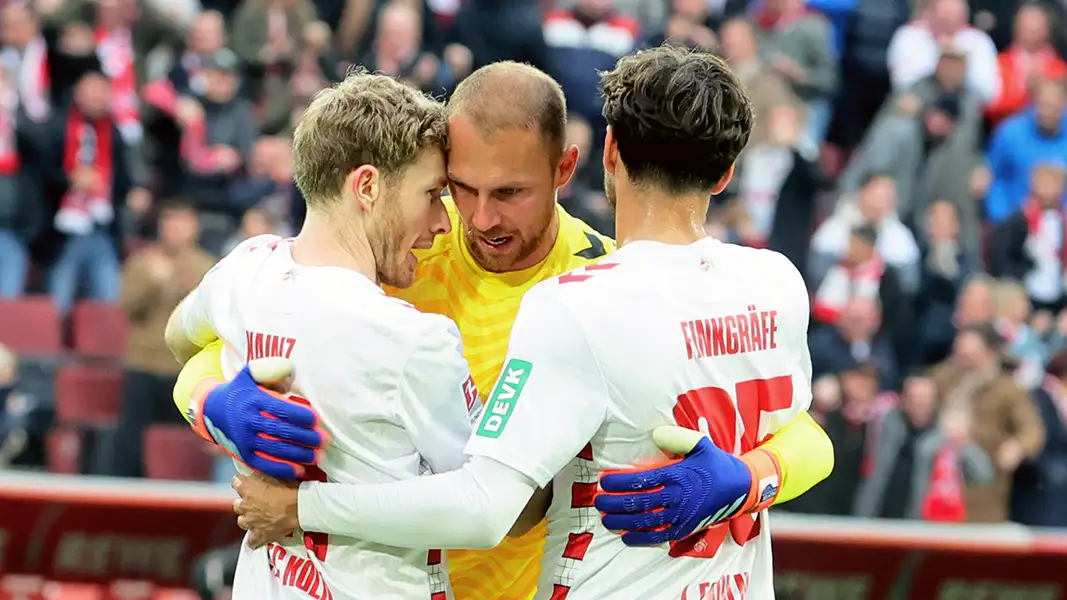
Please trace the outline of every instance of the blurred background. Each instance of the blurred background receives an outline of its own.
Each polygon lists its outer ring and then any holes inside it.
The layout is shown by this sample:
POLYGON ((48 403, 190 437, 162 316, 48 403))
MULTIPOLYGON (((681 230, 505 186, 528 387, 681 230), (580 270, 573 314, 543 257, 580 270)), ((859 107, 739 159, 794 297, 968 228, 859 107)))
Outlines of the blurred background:
POLYGON ((598 159, 604 130, 596 73, 635 49, 667 43, 715 51, 725 57, 750 89, 758 120, 729 191, 714 199, 706 227, 718 239, 781 251, 805 273, 812 296, 813 413, 834 440, 838 463, 832 476, 808 494, 773 511, 778 581, 782 598, 855 599, 909 598, 1047 600, 1066 598, 1067 482, 1067 66, 1067 0, 189 0, 37 0, 0 3, 0 598, 116 599, 226 597, 238 532, 229 513, 231 463, 190 433, 169 398, 177 367, 162 341, 166 316, 219 257, 248 236, 293 233, 302 225, 303 201, 292 183, 289 135, 312 95, 356 65, 395 76, 443 98, 474 68, 502 59, 530 62, 561 82, 569 104, 568 140, 582 149, 581 172, 558 198, 568 210, 608 235, 613 233, 598 159))

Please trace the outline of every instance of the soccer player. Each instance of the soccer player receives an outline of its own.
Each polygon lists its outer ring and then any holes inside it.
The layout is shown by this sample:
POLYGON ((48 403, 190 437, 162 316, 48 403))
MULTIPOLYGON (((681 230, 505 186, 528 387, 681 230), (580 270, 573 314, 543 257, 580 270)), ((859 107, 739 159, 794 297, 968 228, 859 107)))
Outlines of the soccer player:
MULTIPOLYGON (((426 543, 440 547, 496 546, 512 527, 538 489, 553 489, 537 598, 678 598, 692 597, 774 598, 766 508, 777 495, 781 473, 777 455, 756 446, 805 411, 810 403, 810 358, 806 343, 809 307, 805 285, 797 269, 780 254, 725 244, 706 237, 703 226, 710 196, 724 190, 751 130, 752 108, 744 89, 720 58, 663 46, 626 57, 603 76, 608 132, 603 156, 606 194, 615 207, 620 249, 607 259, 543 282, 525 294, 511 334, 507 358, 476 431, 465 449, 472 458, 458 471, 384 484, 304 483, 297 489, 254 478, 238 483, 240 524, 270 537, 294 527, 392 544, 426 543), (599 472, 663 458, 657 445, 673 446, 674 423, 696 431, 683 449, 717 446, 714 482, 699 474, 672 486, 690 486, 682 496, 703 496, 719 485, 731 488, 732 499, 716 514, 699 516, 698 533, 665 549, 630 548, 612 531, 628 529, 629 520, 608 515, 601 524, 595 505, 599 472)), ((642 516, 649 530, 694 518, 682 502, 642 516)), ((659 501, 660 491, 623 498, 621 512, 638 512, 659 501)), ((597 506, 616 500, 610 493, 596 500, 597 506)))
MULTIPOLYGON (((291 361, 297 370, 291 389, 308 400, 286 398, 288 408, 275 412, 300 426, 261 416, 260 428, 275 437, 296 440, 297 448, 279 448, 267 438, 261 452, 294 463, 316 463, 315 449, 324 445, 313 416, 316 412, 332 439, 309 476, 353 483, 394 481, 457 468, 466 460, 462 451, 481 406, 470 385, 469 371, 454 323, 441 315, 420 313, 408 303, 385 295, 377 282, 403 287, 412 284, 416 262, 412 249, 429 249, 436 235, 449 233, 451 226, 440 196, 445 184, 446 117, 443 106, 389 77, 356 73, 316 96, 297 128, 293 142, 294 176, 307 201, 307 219, 297 238, 286 241, 270 234, 249 239, 224 258, 180 305, 167 327, 167 343, 181 360, 218 338, 224 342, 223 375, 249 378, 244 363, 266 357, 291 361), (299 405, 310 401, 315 413, 299 405)), ((367 541, 307 534, 254 550, 243 544, 235 581, 236 598, 426 598, 447 592, 439 552, 386 546, 367 541)), ((229 414, 191 415, 201 434, 233 452, 242 440, 223 436, 229 414)))
MULTIPOLYGON (((523 295, 538 282, 596 262, 615 250, 613 241, 599 235, 556 204, 555 191, 568 182, 577 161, 577 148, 565 147, 566 104, 558 84, 538 69, 514 63, 498 63, 479 69, 459 85, 448 105, 450 145, 448 167, 454 201, 444 199, 452 221, 452 233, 439 237, 431 250, 419 254, 414 286, 389 292, 425 311, 441 313, 457 321, 477 389, 490 390, 504 363, 509 333, 523 295)), ((293 479, 292 466, 269 460, 270 453, 286 450, 290 458, 303 450, 275 440, 267 452, 259 417, 261 409, 285 421, 286 415, 276 415, 275 398, 247 386, 247 378, 217 387, 218 361, 206 350, 184 369, 174 396, 181 408, 194 396, 193 404, 229 416, 224 425, 215 425, 227 439, 241 440, 234 454, 257 470, 284 479, 293 479), (228 401, 240 397, 241 405, 228 401)), ((451 578, 458 598, 476 600, 531 598, 536 584, 546 531, 539 526, 523 537, 509 537, 493 550, 449 552, 451 578)), ((822 430, 805 414, 760 447, 775 454, 783 472, 781 489, 775 499, 779 502, 796 497, 827 476, 832 465, 832 448, 822 430)), ((729 474, 714 471, 719 483, 705 493, 679 500, 693 514, 666 526, 643 526, 648 515, 638 512, 615 517, 632 520, 626 541, 646 544, 682 539, 737 498, 729 493, 738 486, 749 490, 752 474, 734 469, 729 474), (737 486, 722 485, 726 476, 735 477, 737 486)), ((652 480, 669 485, 663 478, 680 477, 679 472, 706 473, 722 458, 713 448, 703 447, 669 471, 639 471, 623 482, 638 492, 652 480)), ((648 513, 662 513, 654 503, 647 505, 648 513)))

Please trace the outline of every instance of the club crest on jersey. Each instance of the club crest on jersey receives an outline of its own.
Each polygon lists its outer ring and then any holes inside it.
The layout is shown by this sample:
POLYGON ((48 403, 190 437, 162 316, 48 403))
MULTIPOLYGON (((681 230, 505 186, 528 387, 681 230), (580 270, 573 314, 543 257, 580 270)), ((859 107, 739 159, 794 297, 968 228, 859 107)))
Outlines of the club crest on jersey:
POLYGON ((477 431, 478 436, 490 438, 499 438, 511 415, 532 370, 532 363, 518 359, 512 359, 507 362, 497 383, 490 395, 483 412, 482 419, 477 431))

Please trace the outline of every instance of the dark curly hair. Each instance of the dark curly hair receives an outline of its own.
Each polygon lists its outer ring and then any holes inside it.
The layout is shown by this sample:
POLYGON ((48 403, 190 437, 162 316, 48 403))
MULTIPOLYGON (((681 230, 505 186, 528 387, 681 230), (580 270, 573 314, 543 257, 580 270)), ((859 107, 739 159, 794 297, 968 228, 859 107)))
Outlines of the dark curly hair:
POLYGON ((619 60, 614 70, 600 74, 605 99, 603 114, 614 135, 621 159, 634 183, 654 183, 674 192, 712 189, 727 173, 748 141, 753 123, 752 103, 742 84, 722 59, 713 55, 670 46, 663 46, 634 53, 619 60))

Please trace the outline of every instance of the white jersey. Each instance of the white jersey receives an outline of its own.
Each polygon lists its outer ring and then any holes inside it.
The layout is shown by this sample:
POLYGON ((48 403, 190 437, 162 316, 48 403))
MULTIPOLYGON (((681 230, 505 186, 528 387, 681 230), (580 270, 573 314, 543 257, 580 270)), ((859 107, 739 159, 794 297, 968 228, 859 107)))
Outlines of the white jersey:
MULTIPOLYGON (((421 313, 408 303, 386 296, 379 286, 352 270, 334 267, 304 267, 293 262, 289 241, 273 236, 260 236, 241 244, 212 270, 183 305, 182 323, 189 340, 205 344, 216 335, 227 343, 222 362, 226 377, 231 377, 250 359, 279 355, 293 360, 295 378, 293 394, 305 398, 317 411, 331 438, 315 474, 319 480, 347 483, 385 483, 460 468, 466 459, 463 450, 471 431, 470 422, 482 408, 453 322, 443 316, 421 313)), ((298 532, 290 539, 254 551, 242 544, 233 597, 247 600, 302 598, 384 598, 431 600, 451 598, 441 551, 403 549, 364 542, 357 539, 298 532)))
POLYGON ((617 533, 605 529, 593 504, 600 471, 666 460, 649 435, 656 426, 676 424, 707 433, 717 446, 738 455, 753 448, 810 406, 811 363, 806 341, 809 301, 801 274, 779 253, 724 244, 709 238, 687 246, 632 242, 599 263, 539 284, 524 297, 511 337, 507 361, 466 452, 486 456, 519 470, 543 487, 552 482, 554 495, 548 514, 548 536, 536 598, 678 600, 773 599, 771 550, 766 513, 739 516, 667 547, 626 547, 617 533))

